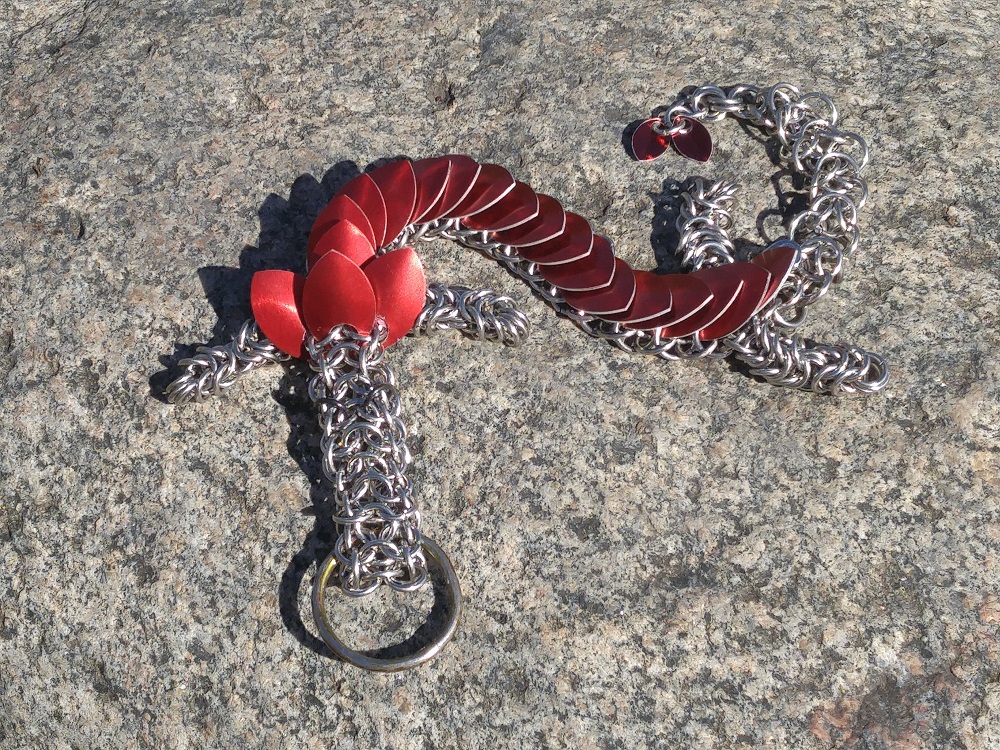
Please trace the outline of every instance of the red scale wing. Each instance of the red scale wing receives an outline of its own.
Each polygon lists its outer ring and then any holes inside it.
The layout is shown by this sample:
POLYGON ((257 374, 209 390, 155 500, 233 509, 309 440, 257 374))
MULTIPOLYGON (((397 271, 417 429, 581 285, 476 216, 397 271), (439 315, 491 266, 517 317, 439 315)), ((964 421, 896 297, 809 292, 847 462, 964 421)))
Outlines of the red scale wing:
POLYGON ((625 312, 602 315, 601 317, 610 321, 626 323, 636 323, 663 315, 672 309, 672 286, 668 276, 655 274, 647 271, 633 270, 636 284, 636 291, 631 305, 625 312))
POLYGON ((632 152, 635 159, 641 161, 651 161, 661 156, 668 149, 669 139, 655 132, 652 128, 660 122, 660 118, 652 118, 645 121, 639 125, 633 133, 631 141, 632 152))
POLYGON ((386 209, 386 228, 383 241, 378 247, 382 247, 392 241, 409 222, 414 210, 417 196, 416 180, 412 164, 407 160, 399 160, 382 165, 368 174, 382 194, 386 209))
POLYGON ((385 241, 386 227, 386 207, 384 199, 379 188, 368 174, 362 174, 349 182, 339 193, 353 200, 365 214, 373 231, 374 243, 376 248, 382 247, 385 241))
POLYGON ((610 285, 613 280, 616 258, 610 242, 603 236, 595 235, 591 251, 585 258, 569 263, 554 265, 538 265, 538 272, 549 282, 561 290, 570 291, 587 291, 601 289, 610 285))
POLYGON ((280 270, 264 270, 254 274, 251 284, 251 305, 254 317, 261 330, 268 339, 283 352, 297 358, 304 358, 306 354, 303 347, 306 330, 302 314, 303 305, 302 301, 305 277, 288 271, 280 270))
POLYGON ((744 286, 736 300, 714 322, 700 330, 698 334, 702 340, 712 340, 722 338, 741 328, 754 314, 760 308, 772 277, 769 272, 750 263, 736 263, 731 265, 743 278, 744 286))
POLYGON ((498 242, 518 248, 522 248, 542 243, 555 238, 562 234, 566 227, 566 213, 562 206, 555 198, 542 194, 538 194, 539 212, 537 216, 529 221, 514 228, 496 232, 495 238, 498 242))
POLYGON ((375 319, 376 309, 375 295, 371 284, 362 269, 346 256, 336 252, 328 252, 317 261, 305 281, 302 294, 302 307, 303 317, 310 331, 318 338, 323 338, 335 325, 348 324, 361 333, 368 334, 375 319))
POLYGON ((390 346, 408 333, 422 310, 426 299, 426 281, 421 261, 413 248, 405 247, 372 259, 366 263, 362 269, 370 282, 374 293, 377 313, 384 319, 388 327, 388 338, 384 346, 390 346))
POLYGON ((375 233, 367 216, 353 200, 341 193, 335 196, 317 218, 312 227, 308 241, 307 247, 310 252, 321 236, 336 222, 340 220, 348 220, 362 231, 373 247, 376 245, 375 233))
POLYGON ((752 264, 768 271, 771 275, 771 279, 758 310, 768 303, 777 293, 793 269, 799 257, 799 246, 790 240, 782 240, 772 245, 750 260, 752 264))
POLYGON ((596 290, 581 292, 562 291, 565 301, 577 310, 600 317, 607 314, 618 313, 627 310, 632 303, 636 293, 636 285, 635 274, 631 268, 624 260, 616 258, 612 282, 606 287, 596 290))
POLYGON ((669 338, 688 336, 701 330, 718 320, 738 299, 745 285, 744 276, 736 264, 727 264, 719 267, 702 269, 689 275, 704 283, 713 295, 710 304, 704 307, 695 315, 683 321, 662 328, 662 336, 669 338))
POLYGON ((688 128, 676 134, 670 139, 670 143, 679 154, 688 158, 705 163, 710 159, 713 148, 711 136, 707 128, 699 121, 692 118, 682 117, 688 128))
POLYGON ((446 157, 434 157, 415 162, 413 166, 416 180, 417 190, 416 203, 409 223, 418 223, 431 220, 427 217, 441 200, 447 187, 451 170, 451 161, 446 157))
POLYGON ((684 324, 696 316, 712 303, 713 295, 709 287, 700 280, 689 274, 670 274, 662 277, 665 285, 669 285, 671 296, 671 309, 666 313, 634 323, 624 323, 627 327, 643 330, 650 330, 684 324))
POLYGON ((441 218, 450 213, 462 203, 476 184, 482 167, 479 163, 467 156, 457 155, 451 155, 443 158, 448 159, 450 166, 448 181, 440 199, 423 217, 423 221, 431 221, 441 218))
POLYGON ((583 259, 590 253, 594 243, 594 234, 587 220, 573 212, 565 212, 566 220, 564 231, 554 238, 528 247, 518 248, 518 255, 526 260, 544 265, 563 264, 583 259))
POLYGON ((520 226, 530 221, 539 215, 540 207, 539 197, 531 187, 521 182, 516 182, 514 188, 490 207, 464 218, 462 224, 466 227, 474 230, 497 231, 509 230, 520 226))
POLYGON ((375 249, 364 232, 351 222, 345 219, 336 222, 320 237, 314 247, 308 252, 307 259, 308 268, 312 268, 320 258, 328 252, 335 251, 347 256, 358 265, 362 264, 374 255, 375 249))
POLYGON ((444 218, 461 218, 473 215, 490 207, 498 202, 515 187, 515 180, 507 170, 495 164, 483 164, 472 189, 461 202, 452 210, 444 214, 444 218))

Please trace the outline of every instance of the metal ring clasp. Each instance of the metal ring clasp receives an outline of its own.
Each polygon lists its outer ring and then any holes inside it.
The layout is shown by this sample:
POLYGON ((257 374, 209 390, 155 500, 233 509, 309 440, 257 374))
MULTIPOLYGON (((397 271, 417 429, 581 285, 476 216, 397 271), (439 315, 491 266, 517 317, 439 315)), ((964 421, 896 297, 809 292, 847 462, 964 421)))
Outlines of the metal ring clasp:
POLYGON ((448 596, 449 615, 444 627, 433 641, 413 654, 400 657, 380 658, 349 648, 334 631, 327 617, 325 603, 325 594, 330 577, 335 573, 337 565, 336 554, 329 555, 320 567, 313 586, 312 597, 313 616, 322 640, 344 661, 366 670, 384 672, 398 672, 416 667, 436 657, 456 632, 461 612, 461 590, 457 575, 446 553, 430 538, 423 536, 420 543, 428 555, 440 568, 444 575, 444 583, 448 596))

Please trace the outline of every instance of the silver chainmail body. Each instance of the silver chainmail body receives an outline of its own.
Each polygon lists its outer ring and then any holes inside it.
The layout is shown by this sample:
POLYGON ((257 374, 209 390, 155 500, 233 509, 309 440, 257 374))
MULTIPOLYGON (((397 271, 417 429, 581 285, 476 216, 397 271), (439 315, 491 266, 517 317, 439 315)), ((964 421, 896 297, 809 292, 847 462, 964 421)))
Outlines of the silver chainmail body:
MULTIPOLYGON (((457 219, 408 226, 380 253, 411 245, 417 240, 450 239, 495 260, 534 289, 536 295, 591 336, 611 342, 620 349, 669 360, 734 355, 754 373, 774 384, 826 393, 874 393, 887 385, 888 371, 884 358, 848 344, 811 344, 793 332, 805 319, 805 308, 820 299, 841 276, 844 262, 859 245, 858 214, 868 195, 861 172, 868 162, 868 148, 859 135, 837 129, 837 110, 827 97, 814 93, 803 94, 786 83, 766 89, 743 85, 726 89, 705 85, 680 98, 662 114, 660 132, 669 133, 677 116, 715 122, 729 116, 759 128, 779 141, 779 160, 808 181, 810 206, 790 221, 789 237, 800 245, 801 259, 770 306, 737 332, 721 340, 702 342, 695 336, 678 339, 661 338, 658 332, 637 331, 574 310, 539 273, 535 264, 517 257, 515 248, 492 241, 488 232, 467 231, 457 219)), ((384 329, 378 324, 368 337, 339 326, 320 342, 307 337, 309 363, 314 372, 308 392, 319 410, 324 473, 333 489, 341 533, 335 545, 342 589, 351 595, 364 595, 384 583, 403 591, 419 587, 426 579, 426 560, 421 545, 420 518, 405 471, 410 461, 395 379, 383 356, 384 329)), ((513 346, 520 344, 529 332, 528 320, 508 298, 493 292, 432 283, 427 290, 427 300, 411 334, 416 337, 447 329, 513 346)), ((180 362, 186 371, 165 392, 171 403, 199 402, 224 391, 250 370, 290 359, 263 337, 251 319, 228 346, 200 347, 196 356, 180 362)), ((686 194, 677 224, 680 234, 678 253, 691 270, 735 261, 735 250, 728 233, 733 223, 728 208, 736 188, 722 181, 707 186, 698 179, 686 194)))

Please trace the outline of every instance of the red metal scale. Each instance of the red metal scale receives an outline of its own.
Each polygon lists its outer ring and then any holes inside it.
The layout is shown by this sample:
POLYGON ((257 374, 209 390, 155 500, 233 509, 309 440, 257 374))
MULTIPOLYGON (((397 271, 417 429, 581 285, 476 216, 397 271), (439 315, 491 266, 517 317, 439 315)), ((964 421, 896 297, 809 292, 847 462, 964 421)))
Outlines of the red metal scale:
MULTIPOLYGON (((262 332, 281 349, 296 357, 304 357, 303 342, 307 330, 319 339, 337 325, 349 325, 366 334, 378 316, 388 324, 388 346, 410 331, 425 302, 426 281, 420 259, 411 247, 378 255, 407 225, 457 217, 465 229, 490 232, 493 240, 512 247, 577 310, 638 330, 658 330, 664 338, 697 335, 705 341, 723 337, 739 329, 777 294, 799 257, 798 246, 789 240, 779 241, 746 263, 728 264, 687 274, 663 275, 635 270, 616 256, 609 240, 594 233, 587 219, 565 210, 555 198, 537 194, 496 164, 481 165, 466 156, 451 155, 416 161, 400 160, 388 163, 349 182, 316 219, 308 243, 308 277, 285 271, 260 271, 252 281, 251 302, 262 332)), ((649 121, 632 143, 656 151, 647 142, 655 136, 693 158, 706 158, 712 146, 703 125, 691 119, 688 128, 668 137, 656 135, 649 121)))
POLYGON ((328 252, 337 251, 351 258, 356 264, 361 265, 375 254, 375 248, 363 231, 350 221, 344 219, 336 222, 321 236, 313 248, 307 253, 307 265, 311 269, 319 259, 328 252))
POLYGON ((738 296, 715 321, 698 331, 699 338, 704 341, 722 338, 738 330, 747 322, 765 301, 765 297, 771 277, 770 273, 751 264, 740 263, 740 270, 743 277, 744 285, 738 296))
POLYGON ((305 323, 301 313, 303 307, 302 300, 305 277, 286 270, 264 270, 254 274, 251 283, 251 306, 257 323, 264 335, 282 351, 294 357, 305 358, 304 339, 306 332, 305 323))
POLYGON ((440 199, 424 217, 423 221, 430 221, 446 217, 463 202, 475 186, 481 171, 481 165, 470 157, 459 155, 451 155, 443 158, 448 160, 450 167, 448 181, 440 199))
POLYGON ((797 244, 789 240, 780 240, 769 247, 754 257, 750 261, 753 265, 763 268, 771 274, 771 281, 765 294, 764 305, 774 297, 793 269, 799 257, 799 249, 797 244))
POLYGON ((562 291, 563 296, 566 302, 579 311, 601 317, 611 314, 623 312, 631 306, 636 294, 636 282, 635 275, 632 269, 624 260, 617 258, 615 262, 615 268, 612 281, 608 286, 595 290, 580 292, 562 291))
POLYGON ((738 299, 745 286, 744 274, 737 264, 729 264, 718 267, 702 269, 689 274, 706 285, 712 294, 712 301, 695 315, 682 322, 663 327, 660 334, 664 337, 681 337, 688 336, 716 322, 738 299))
POLYGON ((345 195, 341 194, 335 196, 317 218, 314 223, 310 233, 306 249, 311 252, 322 235, 337 221, 346 220, 353 224, 364 233, 372 247, 376 247, 376 240, 374 231, 366 214, 354 201, 345 195))
POLYGON ((577 292, 596 290, 609 286, 613 280, 616 259, 610 242, 604 236, 594 235, 591 251, 584 258, 568 263, 538 266, 538 272, 549 282, 561 290, 577 292))
POLYGON ((594 242, 594 235, 589 223, 586 219, 572 212, 565 212, 565 222, 564 231, 552 239, 526 247, 518 249, 518 255, 526 260, 540 264, 553 265, 569 263, 585 258, 590 252, 594 242))
POLYGON ((663 277, 663 286, 670 288, 671 310, 649 318, 637 321, 624 322, 627 327, 643 330, 653 330, 666 327, 682 325, 710 305, 713 299, 712 291, 700 280, 690 275, 672 274, 663 277))
POLYGON ((409 224, 416 204, 417 192, 416 180, 412 163, 407 160, 399 160, 382 165, 368 174, 378 188, 382 196, 386 211, 386 226, 383 240, 377 247, 382 247, 394 240, 403 228, 409 224))
POLYGON ((540 207, 539 197, 529 186, 521 182, 516 182, 514 188, 493 205, 476 213, 467 216, 462 222, 466 228, 477 230, 500 231, 513 229, 527 223, 539 215, 540 207))
POLYGON ((516 182, 512 176, 506 169, 494 164, 483 164, 472 188, 467 194, 465 198, 452 210, 444 214, 442 218, 461 218, 473 215, 490 207, 498 202, 515 187, 516 182))
POLYGON ((561 204, 555 199, 545 194, 538 194, 539 211, 537 216, 529 221, 510 229, 495 232, 494 239, 504 244, 519 248, 519 253, 523 255, 523 249, 535 245, 551 240, 562 234, 566 227, 567 215, 561 204))
POLYGON ((373 230, 374 244, 376 248, 384 247, 385 241, 387 216, 385 203, 380 190, 369 174, 362 174, 349 182, 339 193, 351 199, 364 212, 373 230))
POLYGON ((445 157, 425 159, 415 162, 413 166, 417 189, 416 202, 409 223, 418 223, 430 220, 426 218, 432 213, 432 209, 440 202, 448 185, 451 168, 451 161, 445 157))
POLYGON ((654 128, 662 121, 658 118, 650 118, 641 123, 633 133, 631 141, 632 152, 635 159, 641 161, 651 161, 663 155, 669 147, 669 138, 655 132, 654 128))

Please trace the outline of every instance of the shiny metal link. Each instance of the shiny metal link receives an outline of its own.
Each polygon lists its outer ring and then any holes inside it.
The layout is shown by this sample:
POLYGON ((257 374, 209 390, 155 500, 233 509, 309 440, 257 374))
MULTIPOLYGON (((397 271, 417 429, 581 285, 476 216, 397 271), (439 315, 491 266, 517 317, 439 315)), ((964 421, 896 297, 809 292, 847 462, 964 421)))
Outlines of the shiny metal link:
POLYGON ((244 375, 263 366, 289 361, 290 357, 276 347, 263 336, 254 320, 247 320, 231 343, 221 346, 204 346, 198 347, 196 356, 182 360, 179 364, 185 371, 165 389, 165 396, 170 403, 177 404, 192 402, 199 403, 212 396, 218 395, 236 383, 244 375))
POLYGON ((332 553, 336 560, 335 576, 344 592, 354 596, 367 595, 383 584, 402 591, 415 590, 427 580, 427 566, 420 528, 420 517, 406 472, 412 459, 408 448, 395 377, 385 361, 383 344, 388 330, 379 318, 370 334, 365 336, 346 326, 337 326, 323 339, 305 338, 310 367, 315 373, 308 385, 309 396, 317 408, 320 427, 323 471, 332 488, 337 511, 333 518, 341 530, 332 553))
MULTIPOLYGON (((676 101, 660 116, 665 127, 682 117, 714 122, 732 116, 763 130, 779 142, 779 157, 788 167, 805 178, 809 187, 809 206, 789 222, 789 238, 799 244, 801 257, 775 304, 745 327, 724 341, 725 346, 751 367, 751 371, 778 385, 809 389, 822 393, 871 393, 886 387, 889 371, 884 358, 847 344, 808 346, 803 338, 787 333, 804 322, 806 307, 819 300, 841 276, 845 259, 855 251, 859 243, 858 214, 868 200, 868 186, 860 174, 869 162, 869 147, 860 135, 837 128, 838 111, 830 98, 817 92, 802 93, 791 84, 781 83, 766 89, 744 84, 727 89, 714 86, 698 87, 676 101)), ((711 206, 702 199, 682 214, 680 252, 685 263, 694 267, 699 256, 692 246, 703 241, 698 234, 703 222, 710 223, 714 215, 711 206)), ((729 261, 720 254, 703 262, 729 261)))
POLYGON ((704 180, 696 178, 689 189, 682 194, 682 204, 676 224, 680 236, 677 250, 684 265, 692 270, 735 262, 735 250, 728 231, 733 225, 733 220, 728 208, 737 189, 735 185, 721 181, 706 187, 704 180))
POLYGON ((754 320, 751 327, 726 340, 726 345, 742 361, 749 365, 751 372, 777 385, 809 390, 822 394, 839 393, 876 393, 888 384, 889 371, 884 358, 853 345, 841 344, 825 344, 811 345, 799 336, 788 335, 774 325, 772 321, 761 318, 754 320))
POLYGON ((426 304, 416 321, 412 332, 412 336, 427 336, 433 332, 445 330, 457 330, 474 339, 496 341, 508 346, 520 346, 530 331, 530 323, 524 313, 518 309, 512 299, 489 290, 479 290, 458 286, 448 286, 438 282, 428 284, 426 304))
POLYGON ((790 84, 780 83, 767 89, 745 84, 726 89, 715 86, 698 87, 676 101, 660 116, 665 126, 682 117, 714 122, 732 116, 761 129, 779 142, 779 157, 789 168, 805 177, 809 186, 810 206, 790 221, 789 237, 801 245, 802 259, 793 277, 795 287, 774 315, 780 324, 791 327, 802 323, 806 307, 819 299, 840 276, 843 258, 853 253, 859 242, 858 213, 867 200, 868 187, 861 175, 869 160, 869 150, 863 138, 855 133, 838 129, 838 111, 829 96, 814 92, 803 93, 790 84))

